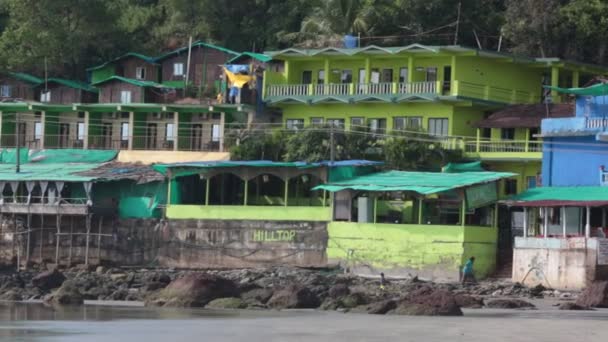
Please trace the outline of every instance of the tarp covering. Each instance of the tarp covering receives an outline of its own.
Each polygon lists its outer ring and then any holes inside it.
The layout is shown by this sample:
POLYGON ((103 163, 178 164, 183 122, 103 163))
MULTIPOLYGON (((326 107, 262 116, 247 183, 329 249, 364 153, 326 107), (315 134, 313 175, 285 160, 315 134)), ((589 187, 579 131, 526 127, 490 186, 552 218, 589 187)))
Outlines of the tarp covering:
MULTIPOLYGON (((21 159, 21 163, 34 163, 38 164, 61 163, 101 163, 110 161, 116 158, 118 151, 114 150, 93 150, 71 149, 54 149, 32 150, 25 148, 21 148, 20 151, 21 159)), ((16 164, 16 149, 4 149, 0 151, 0 163, 5 164, 16 164)))
POLYGON ((608 187, 596 186, 582 186, 580 187, 539 187, 530 189, 518 195, 512 197, 504 201, 506 204, 514 206, 531 206, 540 207, 545 206, 549 207, 564 206, 601 206, 608 205, 608 187))
POLYGON ((19 173, 15 173, 15 164, 0 164, 0 181, 55 181, 78 182, 94 181, 95 177, 77 175, 77 173, 91 170, 101 165, 97 163, 75 163, 39 164, 29 163, 21 165, 19 173))
POLYGON ((480 161, 475 161, 477 162, 463 163, 448 163, 444 168, 443 166, 442 172, 447 173, 473 172, 481 172, 486 171, 482 166, 480 161))
POLYGON ((233 87, 241 88, 246 84, 253 80, 253 76, 234 73, 229 70, 228 68, 224 67, 224 70, 227 77, 233 87))
POLYGON ((416 172, 400 171, 386 171, 353 178, 348 180, 316 186, 313 190, 326 190, 332 192, 347 190, 369 191, 376 192, 405 191, 415 192, 424 195, 439 193, 482 183, 496 181, 500 179, 514 176, 516 174, 511 173, 497 172, 473 172, 451 173, 416 172))
POLYGON ((568 94, 588 96, 595 96, 608 95, 608 83, 602 83, 598 84, 583 88, 564 88, 549 86, 545 86, 545 88, 557 91, 558 92, 568 94))

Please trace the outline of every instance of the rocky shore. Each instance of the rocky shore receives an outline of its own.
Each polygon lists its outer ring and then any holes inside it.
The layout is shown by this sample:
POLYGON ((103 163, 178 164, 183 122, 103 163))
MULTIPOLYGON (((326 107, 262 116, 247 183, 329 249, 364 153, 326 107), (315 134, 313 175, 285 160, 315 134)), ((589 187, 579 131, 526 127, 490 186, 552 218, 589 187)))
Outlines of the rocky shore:
POLYGON ((150 269, 128 269, 99 267, 94 270, 75 268, 65 270, 35 271, 0 274, 0 300, 20 301, 25 300, 42 300, 53 305, 82 304, 84 300, 141 301, 148 306, 179 307, 202 307, 228 309, 286 309, 305 308, 351 312, 365 312, 373 314, 434 315, 462 315, 462 308, 480 308, 484 307, 528 309, 535 308, 525 299, 548 297, 558 298, 564 301, 564 309, 575 310, 586 309, 590 305, 575 305, 576 294, 554 291, 540 286, 528 288, 516 283, 489 281, 473 285, 443 284, 422 281, 415 278, 403 280, 391 280, 381 289, 379 279, 368 279, 345 274, 339 269, 314 270, 278 267, 263 269, 254 269, 195 271, 185 271, 150 269))

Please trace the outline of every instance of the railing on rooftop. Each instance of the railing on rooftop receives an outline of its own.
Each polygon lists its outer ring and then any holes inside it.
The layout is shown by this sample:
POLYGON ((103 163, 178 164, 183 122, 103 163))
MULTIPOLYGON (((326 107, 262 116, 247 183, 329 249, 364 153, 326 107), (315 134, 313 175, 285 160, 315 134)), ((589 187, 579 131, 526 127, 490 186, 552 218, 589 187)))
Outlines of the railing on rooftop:
POLYGON ((266 97, 296 96, 334 96, 357 95, 372 95, 395 94, 436 94, 440 88, 438 86, 438 82, 414 82, 406 83, 385 82, 381 83, 363 83, 359 84, 347 83, 307 84, 293 84, 271 85, 267 85, 266 97))

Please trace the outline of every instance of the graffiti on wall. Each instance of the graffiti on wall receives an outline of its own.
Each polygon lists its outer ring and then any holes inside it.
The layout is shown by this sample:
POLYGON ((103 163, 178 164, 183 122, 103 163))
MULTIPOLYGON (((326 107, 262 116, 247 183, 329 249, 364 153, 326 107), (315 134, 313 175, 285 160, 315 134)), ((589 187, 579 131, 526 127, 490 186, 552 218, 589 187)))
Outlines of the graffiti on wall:
POLYGON ((290 242, 296 240, 296 230, 254 230, 253 233, 253 242, 290 242))

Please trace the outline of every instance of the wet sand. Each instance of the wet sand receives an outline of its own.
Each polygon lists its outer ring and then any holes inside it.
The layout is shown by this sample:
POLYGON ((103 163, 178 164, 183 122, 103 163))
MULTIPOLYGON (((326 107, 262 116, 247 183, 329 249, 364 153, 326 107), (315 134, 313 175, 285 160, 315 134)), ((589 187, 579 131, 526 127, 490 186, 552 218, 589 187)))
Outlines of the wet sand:
POLYGON ((162 342, 197 341, 246 341, 250 342, 289 341, 330 341, 334 342, 373 341, 458 341, 476 342, 515 341, 605 341, 605 335, 608 331, 608 310, 585 311, 558 311, 547 303, 537 303, 541 309, 530 311, 506 310, 465 310, 465 317, 425 317, 381 316, 312 311, 214 311, 199 309, 164 309, 127 306, 88 305, 83 307, 56 309, 47 308, 37 304, 15 304, 1 303, 0 308, 0 341, 129 341, 162 342))

